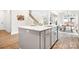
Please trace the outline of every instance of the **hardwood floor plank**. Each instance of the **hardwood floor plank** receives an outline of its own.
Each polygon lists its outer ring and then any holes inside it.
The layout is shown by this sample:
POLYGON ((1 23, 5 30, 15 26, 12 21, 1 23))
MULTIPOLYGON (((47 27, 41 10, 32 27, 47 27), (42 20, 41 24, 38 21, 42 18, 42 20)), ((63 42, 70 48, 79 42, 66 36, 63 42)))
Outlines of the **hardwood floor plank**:
POLYGON ((7 49, 11 48, 9 49, 19 48, 19 47, 18 34, 16 35, 12 35, 9 33, 5 31, 0 31, 0 49, 7 49))
POLYGON ((69 37, 71 38, 66 38, 58 41, 53 48, 54 49, 79 49, 79 38, 77 37, 69 37))

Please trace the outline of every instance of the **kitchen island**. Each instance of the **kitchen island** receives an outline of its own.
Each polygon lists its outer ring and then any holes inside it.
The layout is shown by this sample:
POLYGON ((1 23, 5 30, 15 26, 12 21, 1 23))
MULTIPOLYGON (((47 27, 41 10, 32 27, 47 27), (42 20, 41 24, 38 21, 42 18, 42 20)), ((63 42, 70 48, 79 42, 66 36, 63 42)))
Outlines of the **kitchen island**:
POLYGON ((51 48, 52 44, 52 27, 40 26, 20 26, 19 29, 19 36, 20 48, 25 49, 47 49, 51 48))

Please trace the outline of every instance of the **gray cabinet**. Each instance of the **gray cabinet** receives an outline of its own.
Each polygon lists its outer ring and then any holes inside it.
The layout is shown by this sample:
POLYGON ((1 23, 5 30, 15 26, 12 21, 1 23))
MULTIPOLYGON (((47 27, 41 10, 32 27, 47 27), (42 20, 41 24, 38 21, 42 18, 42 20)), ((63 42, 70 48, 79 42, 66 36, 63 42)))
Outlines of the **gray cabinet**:
POLYGON ((24 29, 19 29, 19 37, 20 41, 19 39, 20 43, 20 47, 24 49, 33 49, 38 48, 36 49, 40 48, 39 45, 40 45, 39 42, 39 33, 35 31, 28 30, 24 29))
POLYGON ((51 34, 51 31, 49 30, 48 29, 45 33, 46 36, 45 41, 45 48, 48 49, 52 46, 49 44, 51 44, 50 40, 51 42, 51 36, 50 38, 51 34))
POLYGON ((49 39, 51 39, 50 35, 51 31, 50 29, 42 31, 37 31, 31 30, 20 28, 19 29, 19 36, 20 48, 25 49, 49 49, 51 47, 50 43, 51 45, 51 40, 49 39))

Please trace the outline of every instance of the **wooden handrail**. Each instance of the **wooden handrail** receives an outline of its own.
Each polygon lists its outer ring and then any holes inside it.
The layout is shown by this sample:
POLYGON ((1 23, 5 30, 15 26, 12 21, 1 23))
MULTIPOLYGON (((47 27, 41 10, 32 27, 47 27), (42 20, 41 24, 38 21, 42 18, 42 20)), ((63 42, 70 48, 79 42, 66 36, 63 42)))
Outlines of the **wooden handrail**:
POLYGON ((29 10, 29 15, 38 25, 42 25, 42 24, 38 22, 36 18, 32 15, 31 10, 29 10))

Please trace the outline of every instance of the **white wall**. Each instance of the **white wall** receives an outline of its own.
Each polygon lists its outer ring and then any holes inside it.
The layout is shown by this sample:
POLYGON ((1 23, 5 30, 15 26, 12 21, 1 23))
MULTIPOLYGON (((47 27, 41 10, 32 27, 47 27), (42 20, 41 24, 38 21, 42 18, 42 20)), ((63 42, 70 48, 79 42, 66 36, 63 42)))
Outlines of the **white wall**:
POLYGON ((7 32, 11 32, 11 19, 10 10, 4 10, 4 25, 5 29, 7 32))
POLYGON ((0 10, 0 30, 6 30, 7 32, 11 32, 11 27, 10 24, 11 26, 10 21, 11 23, 10 19, 11 21, 10 16, 10 11, 8 10, 0 10))
POLYGON ((11 13, 11 24, 12 22, 11 27, 11 34, 15 34, 18 33, 18 27, 22 25, 29 25, 27 24, 29 20, 27 19, 29 15, 29 11, 23 10, 12 10, 11 13), (17 15, 24 15, 24 21, 18 21, 17 19, 17 15))
POLYGON ((4 30, 5 29, 4 24, 4 11, 2 10, 0 10, 0 30, 4 30))

